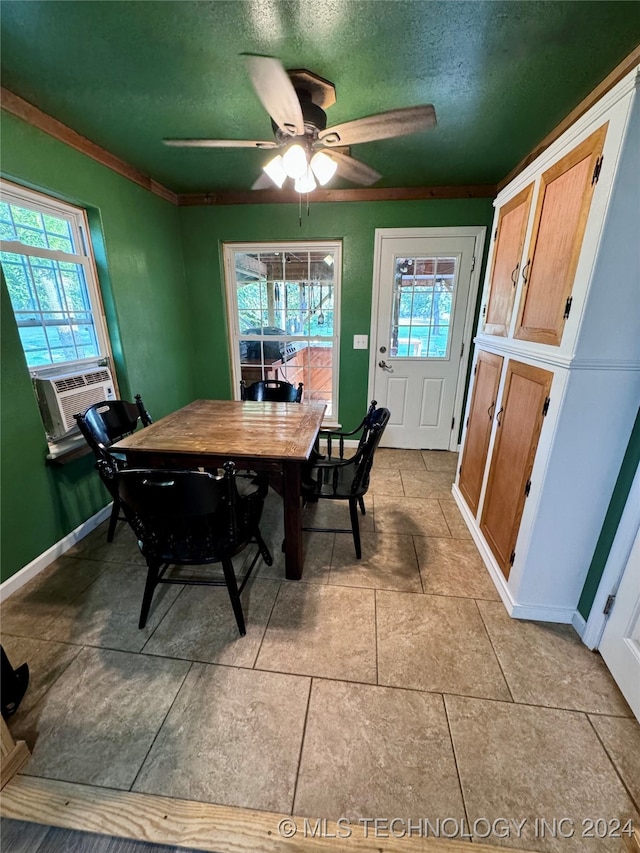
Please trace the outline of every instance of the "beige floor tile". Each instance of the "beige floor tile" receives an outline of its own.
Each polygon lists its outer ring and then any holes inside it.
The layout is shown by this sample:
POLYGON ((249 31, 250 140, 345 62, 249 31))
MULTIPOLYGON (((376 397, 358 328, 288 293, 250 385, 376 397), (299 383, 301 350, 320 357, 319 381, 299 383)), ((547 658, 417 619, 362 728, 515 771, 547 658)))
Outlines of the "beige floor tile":
POLYGON ((118 522, 112 543, 107 542, 108 521, 105 521, 94 530, 66 552, 66 556, 97 560, 103 562, 113 562, 136 563, 146 567, 146 563, 138 547, 136 538, 130 526, 124 521, 118 522))
POLYGON ((334 819, 346 817, 353 821, 366 817, 421 817, 462 819, 464 811, 442 697, 410 691, 332 681, 314 680, 312 688, 294 807, 295 814, 334 819))
MULTIPOLYGON (((403 496, 404 493, 400 470, 381 468, 376 468, 375 463, 371 473, 370 484, 368 490, 368 495, 380 495, 403 496)), ((368 501, 365 495, 365 504, 368 501)))
POLYGON ((447 472, 451 474, 451 483, 454 479, 459 457, 456 452, 443 451, 423 450, 421 453, 427 471, 434 471, 447 472))
POLYGON ((589 715, 590 720, 631 795, 635 799, 636 808, 640 811, 640 725, 635 718, 631 719, 596 715, 589 715))
POLYGON ((281 586, 255 668, 331 678, 376 683, 374 590, 347 588, 292 582, 281 586))
POLYGON ((510 618, 502 604, 479 600, 478 605, 515 701, 521 703, 624 716, 630 715, 630 710, 599 655, 589 650, 581 641, 571 626, 550 623, 530 622, 510 618))
POLYGON ((27 662, 29 669, 29 684, 18 710, 11 719, 11 727, 25 718, 27 714, 47 691, 81 651, 82 647, 38 639, 11 636, 2 634, 2 645, 14 669, 27 662))
POLYGON ((447 523, 452 538, 471 539, 471 534, 453 498, 449 499, 439 498, 439 503, 447 523))
POLYGON ((497 590, 472 540, 426 537, 415 536, 414 541, 425 593, 487 599, 500 600, 497 590))
POLYGON ((17 729, 13 736, 24 737, 33 752, 26 771, 30 775, 121 789, 130 787, 189 669, 190 663, 103 649, 83 649, 17 729))
POLYGON ((194 664, 165 722, 133 787, 136 791, 233 806, 290 813, 293 803, 294 788, 309 692, 309 679, 294 676, 217 666, 194 664))
MULTIPOLYGON (((140 651, 176 598, 182 586, 163 584, 156 588, 145 628, 141 630, 138 626, 146 575, 146 566, 108 563, 105 570, 96 581, 54 618, 50 618, 43 623, 42 636, 51 640, 136 652, 140 651)), ((92 560, 76 559, 84 564, 90 564, 92 560)))
POLYGON ((345 534, 337 534, 333 552, 329 582, 334 585, 376 588, 421 593, 422 589, 414 545, 412 536, 381 533, 368 533, 362 539, 362 560, 356 558, 352 536, 345 534))
MULTIPOLYGON (((303 533, 303 545, 304 559, 302 577, 306 583, 318 583, 325 584, 329 581, 331 558, 334 540, 334 533, 303 533)), ((281 581, 286 579, 285 556, 282 550, 282 538, 280 538, 271 550, 273 561, 272 566, 267 566, 262 560, 258 563, 254 571, 254 577, 261 579, 273 579, 281 581)))
POLYGON ((425 470, 424 461, 420 450, 415 450, 384 448, 379 447, 376 451, 374 459, 374 467, 378 469, 384 468, 403 469, 407 468, 412 469, 425 470))
POLYGON ((382 496, 375 495, 374 503, 376 531, 380 532, 445 537, 450 535, 448 526, 438 500, 434 499, 382 496))
POLYGON ((376 596, 376 612, 378 647, 378 682, 385 685, 437 692, 447 692, 472 696, 510 700, 510 695, 475 603, 471 599, 377 591, 376 596))
POLYGON ((93 583, 97 580, 108 565, 92 560, 83 560, 61 557, 36 577, 19 589, 4 602, 0 610, 0 620, 2 631, 13 635, 31 637, 39 637, 47 625, 53 620, 64 617, 71 603, 76 599, 93 583))
POLYGON ((527 821, 520 839, 514 833, 506 839, 491 838, 487 841, 506 846, 559 853, 620 853, 622 846, 621 838, 589 839, 583 837, 583 819, 625 820, 633 816, 633 806, 584 714, 574 712, 449 696, 444 696, 446 704, 461 783, 470 824, 479 819, 514 818, 527 821), (573 837, 536 837, 535 818, 551 820, 566 818, 565 833, 573 832, 573 837))
POLYGON ((401 470, 401 475, 404 493, 407 497, 420 498, 450 498, 453 478, 450 472, 432 471, 401 470))
POLYGON ((210 587, 186 586, 144 647, 144 653, 148 654, 246 667, 253 667, 280 584, 273 580, 260 580, 252 578, 243 591, 241 596, 247 632, 245 636, 240 635, 226 587, 210 587))

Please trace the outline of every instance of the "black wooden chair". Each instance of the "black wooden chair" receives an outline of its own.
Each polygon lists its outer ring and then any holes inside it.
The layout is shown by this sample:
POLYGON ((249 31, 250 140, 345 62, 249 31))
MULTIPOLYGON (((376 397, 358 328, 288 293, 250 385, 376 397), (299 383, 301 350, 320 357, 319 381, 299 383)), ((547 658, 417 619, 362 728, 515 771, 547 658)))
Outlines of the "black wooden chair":
POLYGON ((322 458, 305 470, 302 481, 302 497, 313 502, 323 499, 348 501, 350 510, 351 529, 304 527, 303 530, 321 532, 352 532, 357 559, 361 559, 361 549, 358 514, 358 504, 363 511, 362 499, 369 487, 370 475, 375 453, 390 417, 388 408, 374 408, 369 417, 364 438, 354 456, 350 458, 322 458))
POLYGON ((82 413, 74 415, 78 427, 96 457, 96 467, 113 500, 113 504, 106 541, 112 542, 117 520, 124 520, 120 514, 120 504, 114 477, 118 470, 126 466, 125 456, 110 452, 110 446, 136 430, 140 423, 144 428, 152 423, 152 419, 145 407, 140 395, 136 395, 134 403, 123 400, 108 400, 92 405, 82 413))
POLYGON ((240 383, 241 400, 246 401, 289 402, 295 402, 300 403, 302 399, 303 389, 303 383, 299 383, 297 387, 288 382, 280 380, 263 380, 255 382, 248 387, 242 379, 240 383))
POLYGON ((272 565, 272 557, 259 531, 259 524, 266 492, 258 491, 241 497, 236 490, 234 462, 229 461, 224 464, 224 476, 218 477, 203 471, 146 470, 128 469, 117 473, 118 494, 125 516, 137 537, 139 547, 146 560, 148 569, 138 628, 144 628, 156 586, 161 583, 226 586, 229 594, 240 634, 245 635, 246 631, 240 595, 259 558, 272 565), (218 578, 164 577, 169 566, 192 566, 220 562, 225 580, 218 578), (238 585, 231 558, 251 543, 257 544, 257 552, 242 582, 238 585))
MULTIPOLYGON (((365 416, 355 428, 349 431, 340 431, 322 428, 319 432, 310 461, 312 465, 329 464, 335 461, 343 460, 345 451, 345 439, 353 439, 354 436, 359 436, 356 454, 365 442, 372 422, 372 418, 377 406, 377 400, 372 400, 365 416), (326 454, 321 452, 321 440, 325 445, 326 454)), ((358 502, 362 515, 366 514, 363 496, 359 496, 358 502)))

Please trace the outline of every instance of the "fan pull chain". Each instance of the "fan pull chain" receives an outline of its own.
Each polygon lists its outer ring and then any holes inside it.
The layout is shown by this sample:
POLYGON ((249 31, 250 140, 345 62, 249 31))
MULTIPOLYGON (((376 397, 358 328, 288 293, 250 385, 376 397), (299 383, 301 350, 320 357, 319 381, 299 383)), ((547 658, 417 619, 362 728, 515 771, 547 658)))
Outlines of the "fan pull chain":
POLYGON ((301 202, 301 195, 299 192, 299 227, 302 227, 302 221, 301 202))

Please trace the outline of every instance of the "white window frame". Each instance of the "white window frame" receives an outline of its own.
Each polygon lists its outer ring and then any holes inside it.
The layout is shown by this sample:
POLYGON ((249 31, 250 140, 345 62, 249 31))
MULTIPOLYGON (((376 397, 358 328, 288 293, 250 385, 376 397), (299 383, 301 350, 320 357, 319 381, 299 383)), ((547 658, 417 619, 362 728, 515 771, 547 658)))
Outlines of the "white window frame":
POLYGON ((15 204, 35 210, 43 214, 66 220, 69 224, 74 244, 80 250, 78 254, 27 245, 19 241, 0 240, 0 249, 10 253, 77 264, 83 268, 99 350, 99 354, 88 358, 67 360, 44 365, 28 366, 29 374, 35 378, 71 372, 98 364, 112 365, 113 361, 102 300, 98 280, 97 270, 90 237, 88 222, 85 210, 7 181, 0 178, 0 199, 10 204, 15 204))
MULTIPOLYGON (((332 252, 334 257, 333 300, 333 309, 334 315, 332 357, 332 414, 323 421, 326 426, 338 426, 340 350, 340 321, 342 258, 342 241, 283 241, 227 242, 223 244, 223 254, 225 277, 225 294, 227 310, 227 327, 229 331, 229 344, 232 373, 233 396, 235 400, 240 400, 240 389, 241 371, 239 351, 239 340, 250 340, 252 336, 240 332, 238 320, 236 279, 234 258, 237 253, 254 254, 258 252, 294 252, 299 251, 332 252)), ((300 337, 293 335, 281 336, 283 340, 299 340, 300 337)), ((310 340, 309 336, 303 336, 305 340, 310 340)), ((322 340, 328 340, 327 336, 323 336, 322 340)))

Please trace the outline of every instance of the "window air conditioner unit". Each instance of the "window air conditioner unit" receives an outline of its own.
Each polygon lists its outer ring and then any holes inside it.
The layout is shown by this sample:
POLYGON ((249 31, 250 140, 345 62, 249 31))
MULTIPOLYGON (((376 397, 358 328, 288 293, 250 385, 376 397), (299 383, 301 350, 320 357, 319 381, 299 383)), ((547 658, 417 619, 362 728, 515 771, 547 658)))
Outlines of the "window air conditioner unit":
POLYGON ((47 432, 52 440, 58 440, 77 427, 73 415, 84 411, 90 406, 101 401, 115 398, 113 379, 110 370, 105 367, 97 367, 77 373, 69 373, 45 377, 36 377, 33 381, 47 432))

